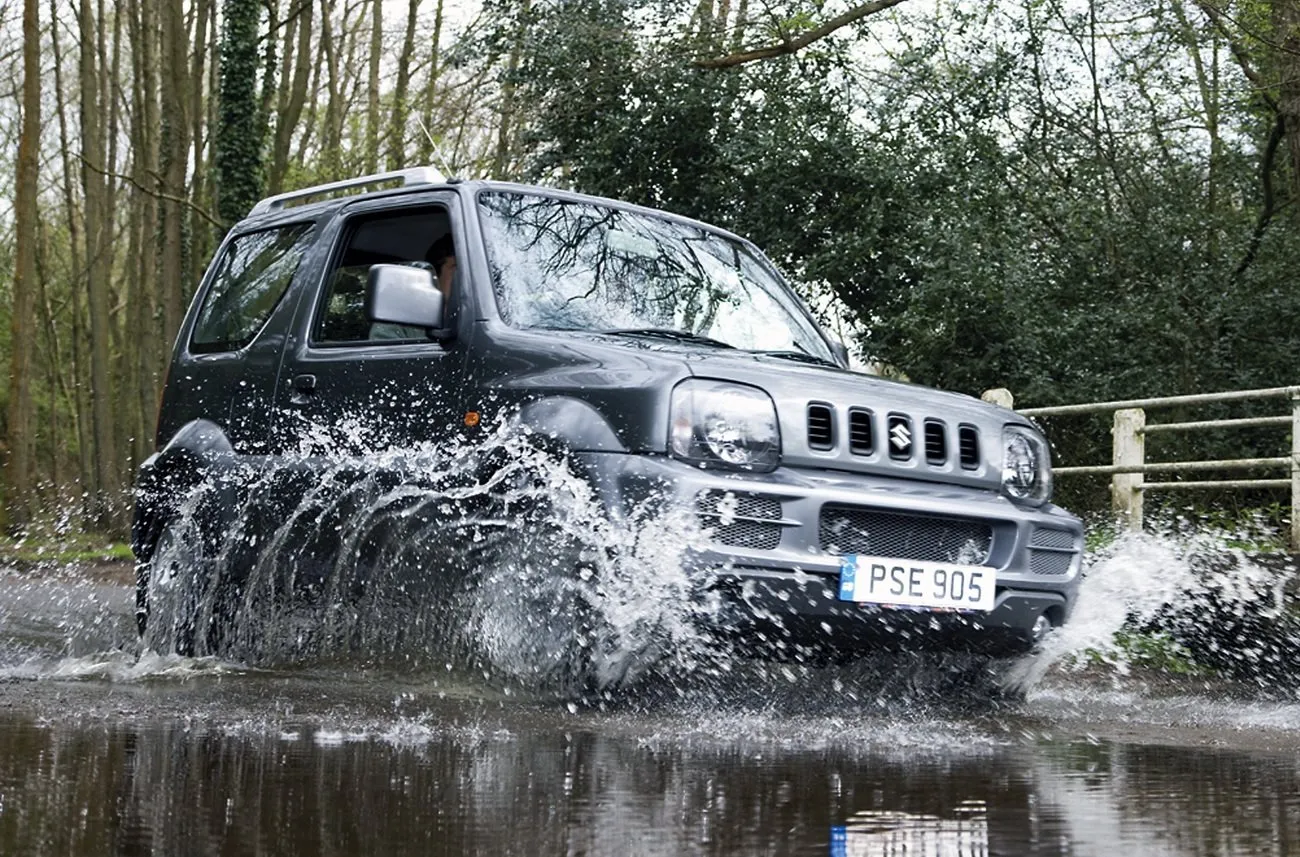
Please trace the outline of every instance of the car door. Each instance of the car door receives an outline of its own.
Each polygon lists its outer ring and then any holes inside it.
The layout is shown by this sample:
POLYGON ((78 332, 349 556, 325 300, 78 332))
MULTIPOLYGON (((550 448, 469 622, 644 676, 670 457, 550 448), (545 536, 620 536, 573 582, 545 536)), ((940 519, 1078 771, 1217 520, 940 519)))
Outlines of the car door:
MULTIPOLYGON (((296 333, 286 350, 277 391, 270 447, 279 455, 354 456, 448 438, 463 421, 464 383, 467 337, 462 333, 438 342, 418 330, 395 338, 391 331, 380 333, 364 315, 364 289, 370 266, 377 264, 402 264, 431 269, 434 248, 450 234, 456 248, 464 246, 456 197, 449 191, 414 195, 398 204, 391 198, 356 204, 346 211, 331 258, 315 291, 304 296, 297 312, 296 333)), ((453 281, 443 327, 460 328, 463 283, 453 281)))
POLYGON ((282 350, 293 321, 297 288, 290 285, 313 275, 318 231, 314 222, 308 220, 261 227, 228 237, 202 286, 201 297, 178 339, 160 413, 158 441, 161 445, 183 426, 199 419, 218 425, 237 456, 263 455, 282 350))

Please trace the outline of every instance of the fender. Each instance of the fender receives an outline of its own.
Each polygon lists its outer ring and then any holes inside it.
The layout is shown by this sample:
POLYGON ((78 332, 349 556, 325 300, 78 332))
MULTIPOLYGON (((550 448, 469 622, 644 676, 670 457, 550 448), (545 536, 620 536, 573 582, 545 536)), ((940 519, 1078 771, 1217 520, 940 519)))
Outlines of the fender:
POLYGON ((604 416, 587 402, 572 397, 557 396, 526 403, 520 409, 516 418, 517 423, 531 431, 557 442, 570 451, 595 452, 627 452, 625 445, 621 442, 604 416))
POLYGON ((162 525, 180 506, 186 496, 216 468, 233 462, 234 451, 222 428, 209 420, 199 419, 187 424, 177 431, 163 448, 150 456, 140 465, 136 485, 130 548, 139 562, 147 561, 152 552, 162 525))

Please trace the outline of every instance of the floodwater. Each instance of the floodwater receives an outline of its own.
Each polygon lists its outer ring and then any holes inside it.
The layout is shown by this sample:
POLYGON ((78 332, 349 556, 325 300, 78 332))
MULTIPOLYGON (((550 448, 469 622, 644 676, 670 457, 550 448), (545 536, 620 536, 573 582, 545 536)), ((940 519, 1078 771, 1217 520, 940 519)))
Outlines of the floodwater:
POLYGON ((997 681, 952 681, 951 671, 979 669, 968 663, 920 657, 823 667, 738 660, 701 678, 682 670, 615 694, 577 700, 456 659, 403 664, 333 656, 256 665, 210 657, 188 658, 142 651, 133 630, 130 575, 120 568, 51 572, 0 570, 0 855, 349 855, 434 854, 607 855, 760 854, 877 855, 1300 855, 1300 703, 1292 690, 1218 679, 1176 677, 1126 664, 1084 667, 1075 655, 1114 629, 1108 625, 1169 595, 1139 583, 1176 560, 1178 549, 1158 541, 1134 543, 1094 563, 1076 619, 1039 657, 996 667, 1024 693, 999 693, 997 681))

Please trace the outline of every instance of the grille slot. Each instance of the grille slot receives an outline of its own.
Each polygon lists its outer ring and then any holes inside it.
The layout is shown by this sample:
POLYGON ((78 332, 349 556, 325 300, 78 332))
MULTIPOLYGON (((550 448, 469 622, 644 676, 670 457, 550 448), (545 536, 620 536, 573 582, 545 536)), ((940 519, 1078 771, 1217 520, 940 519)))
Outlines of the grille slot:
POLYGON ((975 427, 968 425, 961 425, 958 429, 959 458, 961 466, 965 469, 977 469, 980 464, 979 435, 975 427))
POLYGON ((822 404, 809 404, 807 411, 807 424, 808 442, 810 449, 828 451, 834 447, 834 431, 833 412, 829 406, 822 404))
POLYGON ((1042 575, 1063 575, 1067 573, 1074 556, 1073 553, 1050 551, 1030 550, 1030 569, 1032 573, 1042 575))
POLYGON ((849 410, 849 443, 850 451, 856 455, 870 455, 874 450, 874 437, 872 423, 872 413, 867 410, 855 408, 849 410))
POLYGON ((720 544, 736 547, 765 550, 775 549, 780 544, 782 508, 779 498, 764 495, 713 490, 701 493, 697 498, 696 506, 701 525, 709 532, 712 540, 720 544))
POLYGON ((945 424, 935 420, 927 420, 924 425, 924 437, 926 461, 932 465, 939 465, 944 463, 947 457, 945 424))
POLYGON ((926 561, 982 564, 987 560, 992 543, 992 527, 984 522, 966 519, 893 513, 864 507, 837 505, 825 505, 822 510, 819 523, 819 538, 822 549, 833 554, 857 553, 926 561))
POLYGON ((1062 549, 1074 551, 1074 535, 1068 531, 1050 528, 1036 527, 1033 532, 1031 539, 1031 547, 1038 547, 1062 549))

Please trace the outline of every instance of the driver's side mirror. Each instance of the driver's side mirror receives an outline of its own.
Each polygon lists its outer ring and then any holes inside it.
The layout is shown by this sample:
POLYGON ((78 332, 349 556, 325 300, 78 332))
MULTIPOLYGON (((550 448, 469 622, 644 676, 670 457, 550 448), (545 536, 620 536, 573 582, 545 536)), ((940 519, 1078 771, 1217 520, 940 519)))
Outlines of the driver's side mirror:
POLYGON ((379 264, 370 268, 366 284, 364 308, 367 318, 373 323, 382 323, 426 330, 430 338, 438 340, 450 339, 452 331, 444 328, 444 299, 435 282, 431 272, 425 269, 403 265, 379 264))

